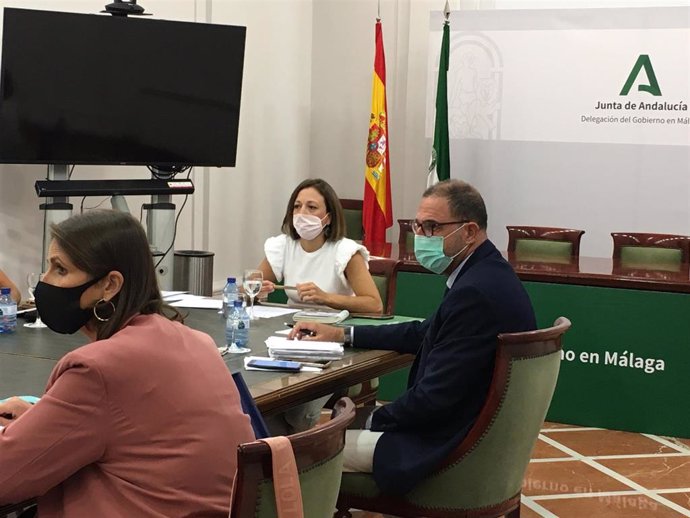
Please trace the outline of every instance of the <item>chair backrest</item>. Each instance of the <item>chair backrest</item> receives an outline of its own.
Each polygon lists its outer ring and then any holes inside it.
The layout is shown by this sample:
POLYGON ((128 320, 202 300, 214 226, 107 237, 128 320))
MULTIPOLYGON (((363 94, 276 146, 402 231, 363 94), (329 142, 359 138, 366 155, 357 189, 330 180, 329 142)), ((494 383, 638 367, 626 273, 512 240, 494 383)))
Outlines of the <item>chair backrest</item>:
POLYGON ((363 240, 364 236, 362 219, 363 217, 363 200, 351 199, 341 199, 340 200, 343 210, 346 226, 346 237, 355 240, 363 240))
POLYGON ((394 309, 397 281, 397 272, 400 264, 399 260, 388 258, 376 258, 369 261, 369 270, 378 289, 382 300, 384 314, 394 314, 394 309))
POLYGON ((554 392, 560 365, 561 338, 571 325, 567 318, 559 317, 553 327, 534 331, 499 335, 494 372, 487 399, 474 425, 467 436, 448 458, 443 466, 404 497, 418 506, 427 506, 437 509, 474 509, 509 501, 518 501, 525 471, 554 392))
MULTIPOLYGON (((331 518, 334 511, 341 480, 343 459, 342 454, 347 426, 354 420, 355 414, 354 404, 347 398, 341 398, 335 405, 332 420, 306 431, 288 436, 292 445, 299 474, 305 517, 322 518, 331 518)), ((266 443, 259 441, 242 444, 238 447, 238 465, 230 515, 234 518, 275 518, 276 511, 270 448, 266 443)))
POLYGON ((690 237, 680 235, 641 233, 612 233, 613 243, 613 261, 620 261, 620 266, 634 268, 645 268, 677 271, 681 265, 690 262, 690 237))
POLYGON ((568 263, 573 258, 579 257, 580 243, 584 230, 549 227, 521 226, 506 226, 509 235, 508 248, 509 254, 514 254, 516 260, 529 261, 560 262, 568 263))
POLYGON ((400 249, 414 250, 414 232, 412 228, 413 219, 398 219, 399 228, 399 232, 398 243, 400 249))

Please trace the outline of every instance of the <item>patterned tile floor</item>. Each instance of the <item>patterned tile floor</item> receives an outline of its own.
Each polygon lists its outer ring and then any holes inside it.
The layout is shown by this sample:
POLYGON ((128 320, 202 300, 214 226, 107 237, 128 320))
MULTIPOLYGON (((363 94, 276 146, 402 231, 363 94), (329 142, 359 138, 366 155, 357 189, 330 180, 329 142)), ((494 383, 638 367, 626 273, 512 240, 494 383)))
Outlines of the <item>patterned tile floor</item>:
MULTIPOLYGON (((690 517, 690 439, 677 439, 650 435, 550 423, 545 423, 536 445, 524 480, 521 513, 522 518, 585 518, 595 516, 599 518, 671 518, 690 517)), ((383 518, 380 514, 353 510, 353 518, 383 518)))

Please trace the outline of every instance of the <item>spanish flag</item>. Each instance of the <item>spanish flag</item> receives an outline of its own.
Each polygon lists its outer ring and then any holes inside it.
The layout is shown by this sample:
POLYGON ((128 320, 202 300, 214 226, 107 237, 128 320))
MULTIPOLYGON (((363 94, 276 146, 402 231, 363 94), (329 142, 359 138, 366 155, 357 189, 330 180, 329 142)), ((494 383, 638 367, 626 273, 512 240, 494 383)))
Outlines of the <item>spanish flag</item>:
POLYGON ((389 150, 387 117, 385 60, 383 42, 381 22, 377 18, 375 32, 376 51, 374 66, 372 100, 369 131, 366 154, 366 165, 363 204, 363 219, 364 237, 367 243, 382 243, 386 241, 386 229, 393 224, 392 213, 389 150))

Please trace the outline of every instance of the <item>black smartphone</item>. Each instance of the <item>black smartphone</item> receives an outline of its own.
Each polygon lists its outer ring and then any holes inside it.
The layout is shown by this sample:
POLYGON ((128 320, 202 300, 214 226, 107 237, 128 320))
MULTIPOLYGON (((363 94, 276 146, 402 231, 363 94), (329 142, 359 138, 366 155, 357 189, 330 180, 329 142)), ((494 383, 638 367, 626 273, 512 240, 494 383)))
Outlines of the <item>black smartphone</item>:
POLYGON ((278 360, 253 359, 246 363, 248 367, 260 368, 264 369, 279 370, 291 372, 299 372, 301 368, 302 364, 299 362, 294 361, 278 360))

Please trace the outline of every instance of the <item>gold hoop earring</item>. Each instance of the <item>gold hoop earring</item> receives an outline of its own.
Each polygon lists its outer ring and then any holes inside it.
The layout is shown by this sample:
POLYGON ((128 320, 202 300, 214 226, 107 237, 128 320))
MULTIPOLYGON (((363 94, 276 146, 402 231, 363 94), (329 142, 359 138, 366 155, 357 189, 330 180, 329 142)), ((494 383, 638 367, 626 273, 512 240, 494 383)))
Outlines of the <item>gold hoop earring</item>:
POLYGON ((116 308, 114 304, 111 300, 106 300, 102 298, 93 306, 93 314, 95 318, 101 322, 107 322, 112 316, 115 312, 116 308), (110 314, 105 318, 101 317, 98 313, 98 307, 104 307, 109 304, 111 308, 110 314))

